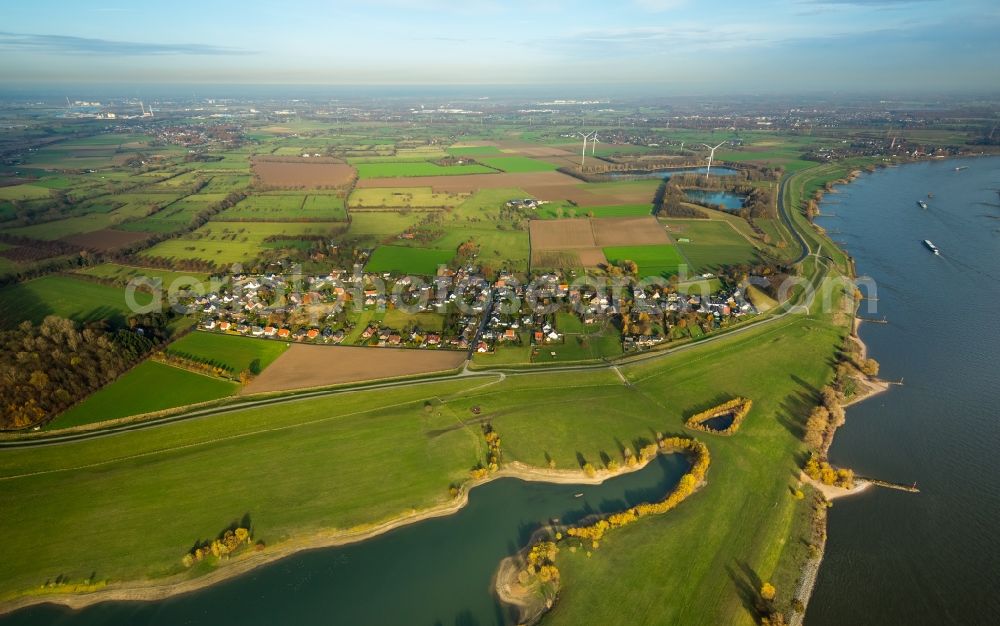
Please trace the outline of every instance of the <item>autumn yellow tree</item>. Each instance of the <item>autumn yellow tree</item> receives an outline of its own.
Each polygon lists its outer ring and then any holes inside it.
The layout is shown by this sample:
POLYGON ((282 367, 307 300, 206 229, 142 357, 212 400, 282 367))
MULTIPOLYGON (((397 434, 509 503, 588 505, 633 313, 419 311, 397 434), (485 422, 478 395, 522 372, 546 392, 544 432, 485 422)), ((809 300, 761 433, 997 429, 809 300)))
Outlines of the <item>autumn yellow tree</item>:
POLYGON ((772 584, 768 582, 764 582, 761 587, 760 594, 762 599, 769 602, 774 600, 776 596, 776 588, 772 584))

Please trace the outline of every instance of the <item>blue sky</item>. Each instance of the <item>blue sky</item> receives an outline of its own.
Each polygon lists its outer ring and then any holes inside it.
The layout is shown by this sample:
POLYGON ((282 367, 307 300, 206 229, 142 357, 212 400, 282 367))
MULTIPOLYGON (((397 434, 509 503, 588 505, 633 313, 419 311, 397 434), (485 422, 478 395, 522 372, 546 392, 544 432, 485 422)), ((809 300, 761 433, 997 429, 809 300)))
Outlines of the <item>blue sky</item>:
POLYGON ((680 92, 850 90, 990 90, 1000 88, 1000 3, 987 0, 713 0, 386 0, 277 2, 213 0, 159 2, 0 0, 0 82, 47 82, 405 84, 643 84, 680 92))

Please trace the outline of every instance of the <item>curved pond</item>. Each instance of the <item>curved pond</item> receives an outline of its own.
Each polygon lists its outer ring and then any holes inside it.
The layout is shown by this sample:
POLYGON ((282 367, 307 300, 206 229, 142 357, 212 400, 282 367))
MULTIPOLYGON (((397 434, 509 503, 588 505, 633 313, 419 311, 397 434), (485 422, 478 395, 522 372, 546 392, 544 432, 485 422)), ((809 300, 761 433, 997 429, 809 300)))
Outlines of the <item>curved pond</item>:
POLYGON ((695 189, 685 190, 685 195, 694 202, 700 204, 718 206, 729 211, 739 211, 744 205, 745 197, 735 193, 724 191, 715 191, 695 189))
POLYGON ((665 169, 653 171, 639 171, 609 172, 603 175, 612 178, 645 179, 668 179, 675 175, 684 174, 708 174, 714 176, 730 176, 738 174, 738 170, 730 167, 720 166, 716 166, 712 167, 710 173, 707 167, 703 166, 701 167, 696 167, 665 169))
POLYGON ((472 490, 467 506, 454 515, 423 521, 357 544, 302 552, 207 588, 156 602, 106 602, 77 611, 51 605, 34 606, 0 618, 0 624, 123 625, 238 624, 242 626, 283 624, 406 625, 505 625, 514 622, 492 595, 492 577, 500 561, 525 546, 533 531, 554 517, 567 524, 596 512, 615 512, 643 502, 659 500, 674 487, 690 464, 682 454, 662 455, 641 470, 592 486, 535 483, 503 478, 472 490))
POLYGON ((735 416, 732 412, 710 418, 702 422, 702 425, 716 431, 723 431, 728 428, 733 424, 735 416))

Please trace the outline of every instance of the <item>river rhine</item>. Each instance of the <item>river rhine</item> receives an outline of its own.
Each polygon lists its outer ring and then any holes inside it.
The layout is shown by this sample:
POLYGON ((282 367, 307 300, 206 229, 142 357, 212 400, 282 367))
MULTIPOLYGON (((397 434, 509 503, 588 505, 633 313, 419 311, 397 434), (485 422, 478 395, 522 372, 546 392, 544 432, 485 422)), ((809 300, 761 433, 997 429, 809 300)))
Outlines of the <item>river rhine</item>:
POLYGON ((1000 189, 1000 157, 918 163, 867 174, 827 196, 821 207, 830 216, 819 220, 856 260, 859 275, 870 275, 878 284, 878 312, 860 315, 889 321, 885 324, 863 324, 860 333, 872 356, 881 363, 881 377, 905 383, 848 409, 846 425, 838 431, 830 455, 833 463, 854 468, 860 474, 919 486, 919 495, 873 488, 858 496, 837 501, 830 512, 827 551, 805 619, 806 626, 996 624, 1000 618, 1000 372, 1000 189), (929 238, 942 252, 935 257, 921 242, 929 238), (916 204, 921 199, 929 204, 925 211, 916 204))

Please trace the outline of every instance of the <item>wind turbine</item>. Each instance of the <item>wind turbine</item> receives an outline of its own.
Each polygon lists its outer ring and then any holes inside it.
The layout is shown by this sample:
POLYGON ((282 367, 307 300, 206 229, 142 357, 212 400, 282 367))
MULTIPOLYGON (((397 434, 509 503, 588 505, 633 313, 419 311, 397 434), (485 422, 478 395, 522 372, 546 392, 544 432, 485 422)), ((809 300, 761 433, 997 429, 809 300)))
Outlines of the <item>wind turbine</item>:
POLYGON ((581 171, 584 166, 585 162, 586 151, 587 143, 591 136, 596 136, 597 132, 598 131, 594 131, 590 133, 577 132, 577 134, 583 138, 583 145, 581 155, 581 171))
POLYGON ((726 143, 726 141, 724 141, 719 144, 713 147, 706 144, 701 144, 706 148, 710 149, 710 154, 708 158, 708 163, 706 171, 706 179, 708 178, 712 164, 713 163, 715 150, 717 149, 726 143))
POLYGON ((591 145, 592 149, 592 156, 594 156, 596 152, 596 144, 599 143, 598 134, 597 136, 597 131, 595 131, 591 145))

